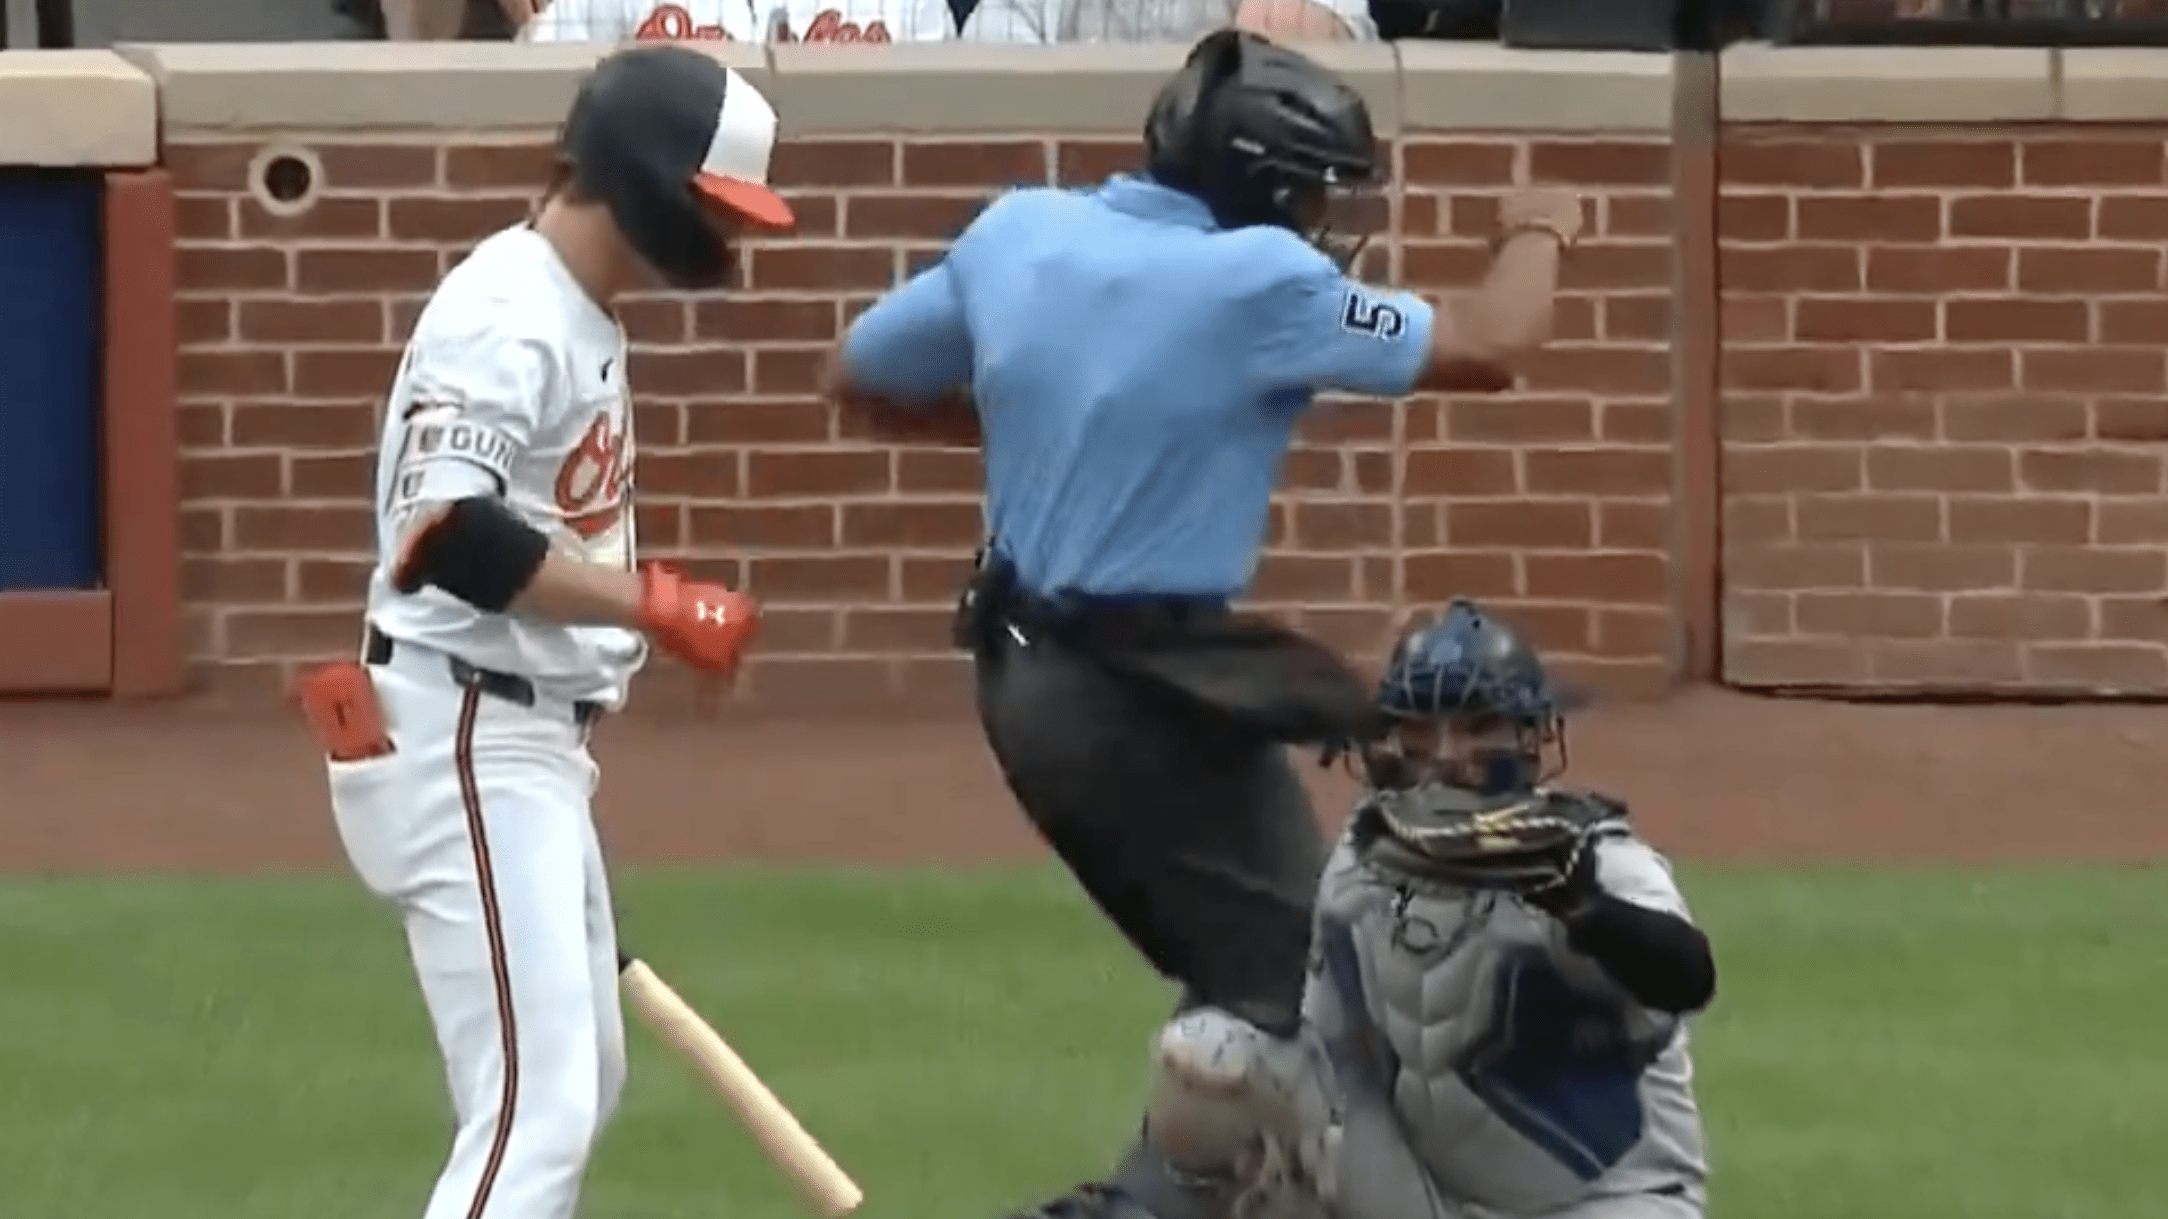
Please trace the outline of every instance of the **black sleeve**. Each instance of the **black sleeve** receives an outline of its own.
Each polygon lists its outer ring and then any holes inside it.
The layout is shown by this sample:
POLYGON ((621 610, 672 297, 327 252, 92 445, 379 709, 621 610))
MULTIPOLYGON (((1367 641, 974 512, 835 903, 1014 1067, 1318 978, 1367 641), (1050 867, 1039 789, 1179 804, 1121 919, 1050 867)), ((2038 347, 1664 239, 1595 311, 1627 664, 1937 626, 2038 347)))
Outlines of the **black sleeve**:
POLYGON ((1646 1007, 1676 1014, 1700 1010, 1713 999, 1716 981, 1713 954, 1706 935, 1684 917, 1632 903, 1609 893, 1598 892, 1562 917, 1569 946, 1595 960, 1610 976, 1646 1007))

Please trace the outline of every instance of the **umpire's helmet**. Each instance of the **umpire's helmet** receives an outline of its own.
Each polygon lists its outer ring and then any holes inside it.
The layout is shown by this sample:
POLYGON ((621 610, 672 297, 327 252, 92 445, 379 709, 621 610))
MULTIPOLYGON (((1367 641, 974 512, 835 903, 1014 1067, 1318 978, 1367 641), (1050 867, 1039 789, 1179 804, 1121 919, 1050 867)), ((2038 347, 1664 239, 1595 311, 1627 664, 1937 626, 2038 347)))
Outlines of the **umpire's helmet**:
POLYGON ((558 147, 577 193, 605 205, 629 244, 665 281, 678 288, 706 288, 721 285, 731 272, 730 236, 743 226, 785 231, 795 224, 790 206, 766 186, 777 121, 773 108, 741 75, 707 54, 674 44, 647 44, 609 54, 584 82, 563 126, 558 147))
POLYGON ((1403 748, 1372 753, 1372 776, 1383 786, 1400 786, 1417 779, 1436 778, 1490 794, 1525 790, 1564 768, 1564 714, 1580 700, 1554 686, 1536 650, 1507 625, 1469 600, 1455 599, 1438 621, 1410 628, 1396 643, 1379 682, 1376 698, 1380 713, 1401 729, 1433 729, 1445 734, 1436 740, 1421 732, 1399 732, 1403 748), (1413 757, 1405 742, 1422 739, 1424 757, 1413 757), (1452 757, 1455 747, 1470 739, 1479 743, 1452 757))
POLYGON ((1160 90, 1144 129, 1148 166, 1155 180, 1203 199, 1222 226, 1277 225, 1315 238, 1323 228, 1325 203, 1335 191, 1369 184, 1377 175, 1375 136, 1363 98, 1336 76, 1299 53, 1247 32, 1227 28, 1206 36, 1193 48, 1183 68, 1160 90))

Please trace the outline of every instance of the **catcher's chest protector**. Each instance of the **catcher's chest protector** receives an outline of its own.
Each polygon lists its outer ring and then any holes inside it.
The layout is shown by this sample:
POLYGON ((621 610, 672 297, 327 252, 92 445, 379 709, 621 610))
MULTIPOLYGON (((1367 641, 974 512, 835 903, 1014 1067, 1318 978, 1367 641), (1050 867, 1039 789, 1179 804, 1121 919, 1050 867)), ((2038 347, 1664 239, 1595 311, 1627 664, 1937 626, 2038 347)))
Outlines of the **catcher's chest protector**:
MULTIPOLYGON (((1532 1215, 1587 1197, 1600 1180, 1610 1189, 1637 1172, 1651 1118, 1644 1094, 1647 1071, 1675 1045, 1676 1024, 1634 1006, 1590 961, 1566 948, 1556 922, 1507 896, 1409 880, 1357 859, 1344 838, 1325 870, 1319 901, 1318 970, 1312 977, 1311 1015, 1323 1026, 1367 1016, 1375 1075, 1387 1084, 1417 1152, 1447 1195, 1510 1215, 1532 1215), (1317 1002, 1319 987, 1334 987, 1333 1001, 1317 1002)), ((1680 1047, 1678 1096, 1690 1109, 1680 1047)), ((1329 1039, 1342 1040, 1345 1029, 1322 1027, 1329 1039)))

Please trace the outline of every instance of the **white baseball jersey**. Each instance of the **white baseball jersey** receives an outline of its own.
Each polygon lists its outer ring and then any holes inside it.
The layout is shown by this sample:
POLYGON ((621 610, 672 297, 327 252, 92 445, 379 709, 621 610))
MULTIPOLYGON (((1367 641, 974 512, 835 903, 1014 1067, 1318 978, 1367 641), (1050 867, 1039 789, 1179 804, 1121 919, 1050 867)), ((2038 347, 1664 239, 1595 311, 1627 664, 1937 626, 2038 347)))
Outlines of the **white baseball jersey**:
POLYGON ((725 41, 735 42, 878 43, 945 40, 955 36, 954 20, 946 0, 610 0, 552 0, 520 31, 522 40, 538 42, 725 41))
MULTIPOLYGON (((1315 6, 1313 17, 1329 22, 1335 17, 1347 39, 1375 40, 1375 26, 1368 12, 1368 0, 1274 0, 1270 3, 1245 4, 1243 0, 981 0, 966 21, 961 36, 966 41, 1044 44, 1067 43, 1192 43, 1212 31, 1234 23, 1238 15, 1260 17, 1276 27, 1303 21, 1299 8, 1315 6)), ((1297 36, 1281 28, 1280 37, 1292 40, 1297 36)))
POLYGON ((499 494, 519 517, 551 538, 553 545, 587 559, 630 569, 634 561, 634 450, 622 328, 581 287, 544 237, 524 224, 489 237, 445 277, 417 320, 387 403, 376 475, 378 565, 368 584, 368 620, 395 640, 423 644, 484 668, 527 676, 546 694, 619 706, 647 648, 640 634, 614 627, 564 625, 479 611, 433 587, 405 596, 391 588, 387 566, 402 529, 420 507, 480 494, 499 494))

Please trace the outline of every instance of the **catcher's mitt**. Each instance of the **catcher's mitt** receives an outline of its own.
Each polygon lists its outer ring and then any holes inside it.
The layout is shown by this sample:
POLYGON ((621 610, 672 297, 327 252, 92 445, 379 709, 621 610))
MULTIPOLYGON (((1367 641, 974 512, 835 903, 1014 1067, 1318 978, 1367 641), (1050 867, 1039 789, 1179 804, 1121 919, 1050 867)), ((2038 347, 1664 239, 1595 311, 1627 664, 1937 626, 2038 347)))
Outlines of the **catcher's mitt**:
POLYGON ((1466 887, 1504 890, 1525 894, 1541 893, 1567 882, 1584 852, 1599 838, 1628 833, 1627 810, 1622 803, 1589 793, 1540 789, 1506 798, 1488 797, 1437 783, 1402 790, 1375 792, 1358 815, 1357 847, 1397 870, 1466 887))

